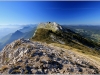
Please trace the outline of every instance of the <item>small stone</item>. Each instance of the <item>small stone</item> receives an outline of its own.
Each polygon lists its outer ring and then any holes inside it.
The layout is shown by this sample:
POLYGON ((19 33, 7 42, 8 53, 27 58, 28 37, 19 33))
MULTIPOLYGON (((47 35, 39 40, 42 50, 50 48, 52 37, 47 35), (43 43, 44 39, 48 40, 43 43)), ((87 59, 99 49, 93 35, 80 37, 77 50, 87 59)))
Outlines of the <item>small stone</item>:
POLYGON ((34 74, 38 71, 36 69, 31 69, 32 73, 34 74))
POLYGON ((18 62, 22 62, 22 59, 20 58, 16 61, 18 62))
POLYGON ((38 69, 38 71, 42 72, 42 69, 38 69))

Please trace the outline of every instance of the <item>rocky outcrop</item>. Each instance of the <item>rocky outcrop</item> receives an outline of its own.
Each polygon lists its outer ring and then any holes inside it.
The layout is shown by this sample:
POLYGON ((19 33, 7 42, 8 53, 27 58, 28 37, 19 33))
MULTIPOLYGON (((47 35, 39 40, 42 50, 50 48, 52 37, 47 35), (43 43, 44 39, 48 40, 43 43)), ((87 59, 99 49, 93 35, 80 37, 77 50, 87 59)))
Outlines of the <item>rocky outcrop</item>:
POLYGON ((99 45, 96 44, 74 32, 69 29, 65 29, 63 28, 58 24, 54 22, 49 22, 47 23, 40 23, 36 30, 34 35, 32 38, 28 39, 23 39, 23 38, 16 40, 13 42, 5 46, 1 52, 0 53, 0 74, 59 74, 57 73, 62 74, 100 74, 100 64, 98 65, 99 64, 90 58, 92 57, 87 58, 85 55, 87 52, 87 54, 89 53, 93 56, 92 54, 96 54, 96 52, 99 56, 99 51, 96 51, 95 48, 99 48, 99 45), (59 43, 60 45, 64 44, 64 46, 66 45, 70 47, 70 48, 67 49, 54 46, 53 45, 52 43, 58 44, 59 43), (76 51, 76 48, 78 49, 77 51, 79 51, 84 54, 84 56, 70 49, 74 48, 76 51), (93 50, 90 48, 88 47, 92 47, 95 49, 93 50))
MULTIPOLYGON (((67 28, 65 28, 62 26, 54 22, 49 22, 45 23, 40 23, 37 28, 32 38, 33 41, 39 41, 49 43, 55 42, 53 43, 58 43, 67 45, 72 46, 75 48, 82 49, 83 51, 84 47, 87 47, 95 49, 96 53, 98 53, 99 55, 100 51, 99 53, 100 47, 100 45, 90 39, 85 37, 86 36, 81 36, 80 34, 76 33, 73 31, 67 28)), ((92 50, 90 51, 94 53, 92 50)))
POLYGON ((37 29, 42 28, 54 31, 54 32, 57 31, 62 30, 62 27, 58 24, 55 22, 49 22, 45 23, 40 23, 37 28, 37 29))
POLYGON ((92 61, 84 57, 78 55, 71 50, 66 50, 68 49, 61 48, 54 46, 53 46, 50 44, 43 43, 39 42, 33 42, 29 40, 26 40, 22 38, 22 39, 17 40, 6 46, 0 53, 0 73, 3 74, 58 74, 56 73, 65 74, 99 74, 100 72, 100 68, 98 68, 94 63, 93 65, 92 61))
POLYGON ((63 32, 64 29, 63 29, 61 25, 60 25, 55 22, 48 22, 46 23, 40 23, 37 28, 32 38, 33 40, 38 41, 48 42, 49 43, 54 42, 62 44, 66 44, 66 41, 63 40, 65 39, 61 37, 64 36, 62 32, 63 32), (61 35, 63 36, 60 36, 61 35))

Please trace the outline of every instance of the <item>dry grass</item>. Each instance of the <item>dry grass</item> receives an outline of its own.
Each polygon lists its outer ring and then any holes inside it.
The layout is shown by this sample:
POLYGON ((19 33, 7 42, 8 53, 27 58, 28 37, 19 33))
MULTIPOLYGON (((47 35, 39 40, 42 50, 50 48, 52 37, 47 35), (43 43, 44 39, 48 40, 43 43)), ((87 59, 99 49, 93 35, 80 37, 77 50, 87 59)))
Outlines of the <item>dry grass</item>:
POLYGON ((5 70, 9 68, 7 67, 9 66, 5 65, 1 67, 0 70, 1 71, 5 71, 5 70))
POLYGON ((95 55, 85 53, 78 49, 68 46, 55 43, 50 43, 52 44, 48 44, 55 47, 55 46, 66 49, 66 50, 70 50, 79 56, 86 58, 90 61, 92 62, 90 63, 92 63, 100 69, 100 55, 96 56, 98 55, 93 56, 95 55))
POLYGON ((16 69, 17 70, 13 70, 12 74, 15 73, 15 74, 19 74, 20 72, 20 70, 16 69))

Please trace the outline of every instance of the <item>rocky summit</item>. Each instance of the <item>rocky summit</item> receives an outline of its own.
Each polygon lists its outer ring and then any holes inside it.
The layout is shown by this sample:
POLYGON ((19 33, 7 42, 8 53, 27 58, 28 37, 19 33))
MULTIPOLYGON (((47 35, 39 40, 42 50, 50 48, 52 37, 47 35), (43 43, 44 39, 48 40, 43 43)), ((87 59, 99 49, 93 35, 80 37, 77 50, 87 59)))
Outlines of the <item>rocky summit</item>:
POLYGON ((58 24, 55 22, 49 22, 45 23, 40 23, 37 28, 37 29, 42 28, 54 31, 54 32, 57 31, 62 30, 62 27, 58 24))
POLYGON ((83 56, 78 55, 74 52, 71 50, 69 50, 62 48, 51 45, 53 44, 49 44, 38 42, 33 42, 29 40, 22 39, 18 39, 20 40, 17 40, 8 45, 1 51, 0 56, 0 73, 3 74, 59 74, 57 73, 64 74, 96 74, 100 73, 99 68, 94 64, 92 63, 94 62, 87 58, 86 58, 83 56))
POLYGON ((25 39, 23 38, 16 40, 9 44, 5 46, 1 52, 0 53, 0 74, 100 74, 100 57, 99 59, 100 54, 99 49, 100 45, 97 44, 74 32, 69 29, 65 29, 61 26, 58 24, 54 22, 48 22, 46 23, 40 23, 37 28, 35 32, 33 37, 29 39, 25 39))

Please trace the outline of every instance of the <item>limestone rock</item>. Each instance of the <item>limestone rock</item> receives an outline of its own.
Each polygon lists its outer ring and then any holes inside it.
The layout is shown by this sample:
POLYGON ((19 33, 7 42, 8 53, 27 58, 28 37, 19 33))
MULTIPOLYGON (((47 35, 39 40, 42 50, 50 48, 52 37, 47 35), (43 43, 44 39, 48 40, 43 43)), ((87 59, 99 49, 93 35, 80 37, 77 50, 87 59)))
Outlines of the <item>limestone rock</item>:
POLYGON ((58 24, 55 22, 49 22, 45 23, 40 23, 38 26, 38 28, 42 28, 47 29, 54 31, 57 31, 62 30, 62 27, 58 24))
MULTIPOLYGON (((96 74, 100 73, 98 66, 96 66, 96 65, 92 63, 92 61, 84 57, 80 56, 79 56, 71 50, 69 50, 65 49, 50 45, 48 45, 45 43, 35 42, 25 39, 21 39, 17 40, 6 46, 0 53, 0 74, 58 74, 56 73, 65 74, 96 74), (17 43, 20 42, 20 44, 14 44, 17 43), (8 67, 5 66, 7 65, 8 67)), ((56 25, 55 22, 54 24, 56 25)))

